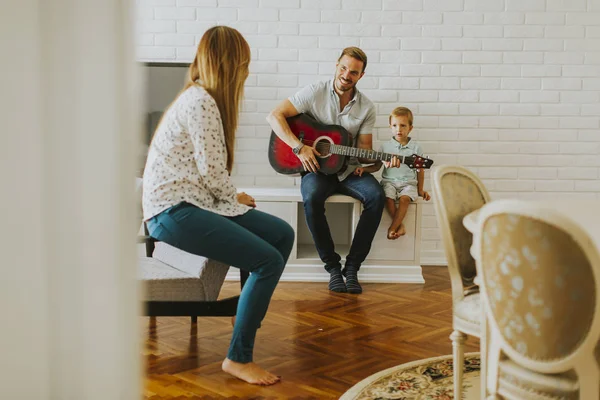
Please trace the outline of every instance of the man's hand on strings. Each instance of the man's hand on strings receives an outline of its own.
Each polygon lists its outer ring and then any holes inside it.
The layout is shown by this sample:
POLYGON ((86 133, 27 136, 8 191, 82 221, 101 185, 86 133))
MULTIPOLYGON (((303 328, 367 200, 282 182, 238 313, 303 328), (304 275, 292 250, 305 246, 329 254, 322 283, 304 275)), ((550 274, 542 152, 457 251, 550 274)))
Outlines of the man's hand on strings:
POLYGON ((306 145, 301 148, 297 156, 301 161, 303 166, 306 171, 315 172, 320 168, 320 166, 315 156, 320 156, 319 152, 311 146, 306 145))

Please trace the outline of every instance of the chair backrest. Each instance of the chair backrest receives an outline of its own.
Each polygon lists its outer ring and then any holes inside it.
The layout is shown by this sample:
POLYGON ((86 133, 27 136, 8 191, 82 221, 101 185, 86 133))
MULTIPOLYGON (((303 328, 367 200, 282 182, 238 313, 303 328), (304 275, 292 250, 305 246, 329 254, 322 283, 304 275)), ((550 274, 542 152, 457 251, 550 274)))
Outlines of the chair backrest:
POLYGON ((143 179, 139 177, 135 177, 135 192, 136 206, 136 210, 138 217, 138 221, 142 222, 143 218, 142 202, 143 188, 143 179))
POLYGON ((462 298, 464 294, 464 289, 474 285, 474 279, 477 275, 475 261, 469 252, 473 239, 472 234, 463 226, 463 218, 468 214, 480 208, 490 200, 489 193, 481 181, 475 174, 463 167, 450 165, 443 165, 433 169, 433 194, 434 206, 443 242, 452 284, 453 299, 462 298))
POLYGON ((546 373, 561 372, 573 367, 573 360, 578 357, 588 357, 593 353, 600 332, 599 319, 600 300, 597 291, 597 269, 600 265, 600 257, 589 236, 577 225, 565 216, 548 208, 542 208, 534 203, 516 200, 499 200, 481 209, 479 220, 481 228, 476 244, 479 254, 479 271, 486 312, 492 330, 500 340, 502 351, 514 361, 528 368, 546 373))

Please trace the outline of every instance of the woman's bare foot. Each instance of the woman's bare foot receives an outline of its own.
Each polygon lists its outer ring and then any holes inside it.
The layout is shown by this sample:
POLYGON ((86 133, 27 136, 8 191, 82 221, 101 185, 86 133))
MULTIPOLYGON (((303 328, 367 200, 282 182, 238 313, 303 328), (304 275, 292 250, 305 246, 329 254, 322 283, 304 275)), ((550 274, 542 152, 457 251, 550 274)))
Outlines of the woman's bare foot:
POLYGON ((405 235, 406 233, 406 232, 405 228, 403 224, 401 224, 396 233, 397 233, 398 237, 401 236, 405 235))
POLYGON ((281 378, 265 370, 253 362, 247 363, 238 363, 226 358, 222 364, 222 370, 227 373, 251 384, 260 385, 271 385, 280 381, 281 378))
POLYGON ((391 226, 388 230, 387 237, 389 240, 396 240, 399 236, 397 233, 397 229, 392 227, 391 226))

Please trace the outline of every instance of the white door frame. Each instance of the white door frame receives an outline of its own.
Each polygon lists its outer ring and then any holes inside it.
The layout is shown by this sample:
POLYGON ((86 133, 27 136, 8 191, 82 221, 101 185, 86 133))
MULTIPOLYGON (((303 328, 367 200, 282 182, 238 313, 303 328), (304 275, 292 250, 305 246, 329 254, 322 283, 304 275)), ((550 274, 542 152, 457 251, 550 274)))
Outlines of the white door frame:
POLYGON ((135 249, 136 217, 133 195, 136 147, 141 138, 139 76, 134 53, 134 2, 115 0, 10 0, 0 3, 0 185, 0 305, 2 356, 0 360, 0 399, 140 399, 142 378, 139 336, 139 303, 135 249))

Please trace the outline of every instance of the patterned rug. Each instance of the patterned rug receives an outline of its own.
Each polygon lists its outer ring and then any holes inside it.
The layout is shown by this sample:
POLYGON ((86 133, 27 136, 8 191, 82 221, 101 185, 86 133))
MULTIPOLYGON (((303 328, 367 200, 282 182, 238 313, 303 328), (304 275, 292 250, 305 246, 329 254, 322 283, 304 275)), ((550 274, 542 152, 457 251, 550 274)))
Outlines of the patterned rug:
MULTIPOLYGON (((424 359, 390 368, 370 376, 358 383, 340 397, 340 400, 448 400, 454 400, 453 389, 453 369, 452 356, 444 356, 434 358, 424 359)), ((464 400, 475 400, 480 398, 480 384, 479 380, 480 364, 479 353, 467 353, 465 357, 465 371, 463 376, 464 400)))

